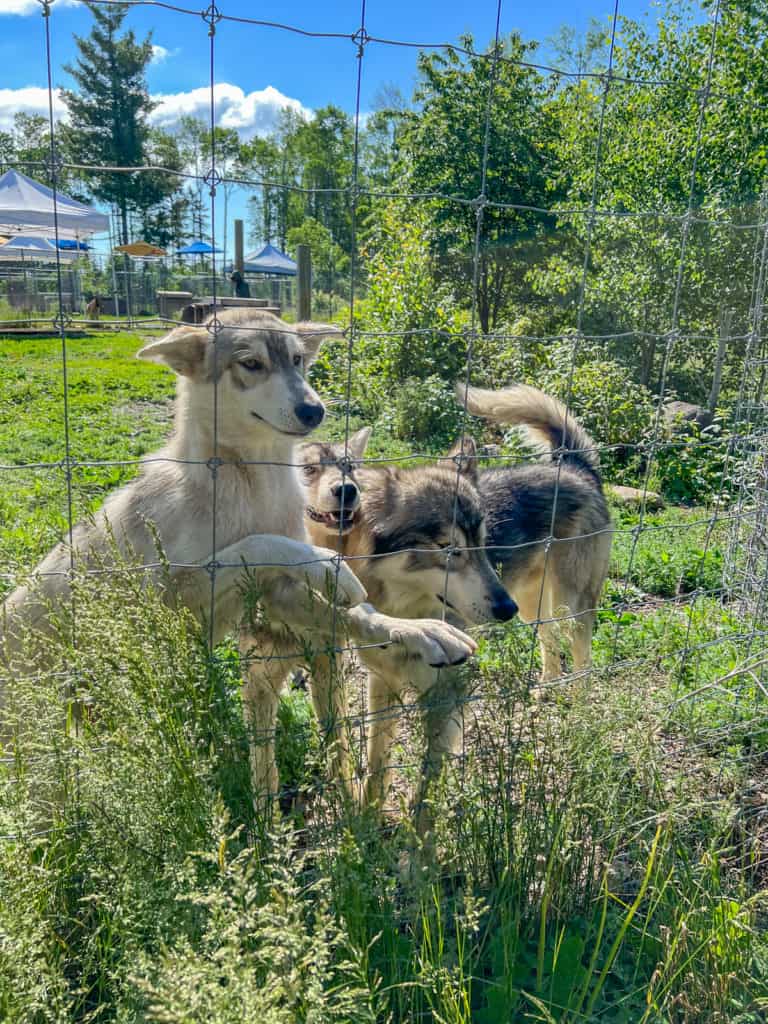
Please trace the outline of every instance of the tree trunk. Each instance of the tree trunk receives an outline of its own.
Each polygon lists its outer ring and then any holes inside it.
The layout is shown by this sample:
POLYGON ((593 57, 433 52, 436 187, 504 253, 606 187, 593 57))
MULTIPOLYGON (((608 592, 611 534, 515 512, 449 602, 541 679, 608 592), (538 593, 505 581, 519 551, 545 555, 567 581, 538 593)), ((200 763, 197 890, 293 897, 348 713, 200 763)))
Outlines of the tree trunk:
POLYGON ((733 314, 731 310, 722 310, 720 318, 718 345, 713 373, 713 378, 707 406, 708 413, 714 416, 721 387, 723 365, 732 327, 733 314))
POLYGON ((121 244, 126 246, 129 242, 128 216, 127 203, 125 195, 122 195, 119 200, 119 204, 121 231, 121 244))
POLYGON ((658 342, 658 338, 654 336, 650 338, 644 338, 641 347, 641 356, 640 383, 648 388, 651 379, 655 360, 655 356, 658 342))

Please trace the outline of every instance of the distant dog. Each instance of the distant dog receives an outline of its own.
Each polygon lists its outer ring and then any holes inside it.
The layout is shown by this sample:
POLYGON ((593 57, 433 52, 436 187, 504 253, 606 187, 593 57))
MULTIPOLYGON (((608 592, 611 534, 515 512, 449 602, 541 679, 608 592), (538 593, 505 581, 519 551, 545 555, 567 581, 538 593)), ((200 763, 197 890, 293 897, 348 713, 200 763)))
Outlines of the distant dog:
POLYGON ((102 311, 101 300, 95 295, 87 304, 85 309, 86 317, 93 320, 99 320, 102 311))
MULTIPOLYGON (((336 328, 308 323, 289 325, 265 311, 235 310, 217 313, 221 328, 215 340, 208 328, 182 326, 142 349, 138 357, 164 363, 179 376, 175 432, 169 444, 146 462, 139 477, 110 496, 94 521, 77 525, 72 540, 75 560, 87 568, 96 557, 110 559, 110 537, 131 558, 158 576, 158 540, 169 563, 171 591, 167 598, 185 604, 201 621, 213 612, 214 642, 240 627, 244 616, 242 588, 247 568, 259 588, 267 622, 241 636, 244 653, 258 657, 250 660, 243 694, 245 712, 252 735, 251 761, 254 790, 258 800, 275 794, 274 734, 278 697, 288 672, 306 659, 307 648, 327 649, 333 633, 327 596, 336 579, 339 605, 333 622, 360 643, 396 643, 412 659, 446 666, 467 659, 475 643, 443 622, 394 621, 362 603, 366 592, 352 571, 329 550, 311 546, 305 526, 305 498, 296 461, 296 444, 320 424, 326 410, 303 376, 325 337, 339 332, 336 328), (308 601, 307 584, 314 589, 314 600, 308 601)), ((0 609, 0 656, 11 668, 43 660, 49 609, 63 605, 69 594, 70 546, 61 543, 36 567, 29 582, 12 592, 0 609), (31 646, 30 629, 40 636, 37 649, 31 646)), ((336 693, 323 692, 331 676, 321 673, 313 693, 322 721, 336 723, 346 711, 336 693)))
MULTIPOLYGON (((337 547, 349 560, 377 607, 389 614, 411 617, 443 615, 456 626, 512 619, 518 608, 497 578, 485 552, 485 522, 481 498, 473 482, 474 464, 469 461, 458 475, 454 464, 396 468, 356 468, 350 473, 344 465, 343 458, 362 459, 369 434, 367 428, 350 437, 346 454, 343 446, 311 442, 302 446, 307 528, 314 542, 337 547)), ((430 782, 439 774, 445 759, 459 751, 463 729, 462 704, 466 695, 461 673, 403 660, 391 650, 366 647, 357 652, 368 673, 368 705, 369 713, 367 802, 380 806, 385 801, 391 782, 391 750, 396 738, 400 709, 405 693, 414 692, 424 708, 426 750, 422 781, 416 796, 417 828, 423 834, 429 831, 431 822, 425 799, 430 782)))

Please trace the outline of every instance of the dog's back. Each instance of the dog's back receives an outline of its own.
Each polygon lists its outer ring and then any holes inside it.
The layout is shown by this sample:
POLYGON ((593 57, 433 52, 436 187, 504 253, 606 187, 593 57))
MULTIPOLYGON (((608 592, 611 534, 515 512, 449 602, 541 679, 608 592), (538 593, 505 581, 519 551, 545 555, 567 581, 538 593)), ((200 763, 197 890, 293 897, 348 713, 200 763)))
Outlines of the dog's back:
MULTIPOLYGON (((495 391, 457 386, 457 399, 473 414, 501 424, 523 426, 534 441, 544 444, 550 458, 530 464, 483 470, 478 484, 486 512, 488 554, 491 562, 501 567, 503 582, 519 606, 522 617, 528 621, 553 619, 564 613, 580 622, 580 630, 572 635, 576 668, 587 665, 595 613, 608 569, 611 543, 611 523, 602 485, 597 446, 580 422, 556 399, 526 384, 495 391)), ((559 654, 551 632, 547 626, 541 629, 545 677, 559 674, 559 654)))

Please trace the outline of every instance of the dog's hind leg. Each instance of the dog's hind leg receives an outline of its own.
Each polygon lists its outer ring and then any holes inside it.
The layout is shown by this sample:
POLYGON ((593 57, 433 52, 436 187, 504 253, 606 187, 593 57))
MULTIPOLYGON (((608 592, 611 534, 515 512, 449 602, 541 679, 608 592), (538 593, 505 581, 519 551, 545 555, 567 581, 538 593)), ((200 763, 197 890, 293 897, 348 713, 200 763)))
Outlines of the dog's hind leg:
POLYGON ((340 782, 345 793, 355 802, 360 802, 355 790, 356 775, 349 745, 348 714, 348 705, 345 674, 346 664, 342 658, 323 654, 311 657, 311 691, 314 708, 327 746, 330 777, 340 782))
POLYGON ((277 657, 259 657, 253 655, 254 645, 252 638, 245 636, 241 640, 241 652, 247 659, 244 682, 242 691, 243 709, 248 735, 252 787, 255 811, 261 814, 267 814, 279 793, 279 780, 275 752, 275 737, 279 699, 289 672, 299 666, 299 661, 287 661, 277 657))
POLYGON ((366 805, 382 810, 388 796, 392 779, 392 752, 397 737, 401 708, 401 695, 394 691, 390 681, 376 672, 369 670, 368 695, 369 720, 368 727, 367 758, 368 777, 366 782, 365 799, 366 805))

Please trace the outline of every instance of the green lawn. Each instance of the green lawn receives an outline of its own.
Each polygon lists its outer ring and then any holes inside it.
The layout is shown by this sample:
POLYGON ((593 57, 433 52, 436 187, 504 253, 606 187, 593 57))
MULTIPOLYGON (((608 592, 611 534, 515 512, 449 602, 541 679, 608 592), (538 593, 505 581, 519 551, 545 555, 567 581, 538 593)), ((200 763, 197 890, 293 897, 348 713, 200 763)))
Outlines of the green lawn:
MULTIPOLYGON (((0 496, 0 559, 4 569, 29 569, 67 529, 67 488, 63 462, 66 454, 62 347, 59 339, 0 339, 0 464, 15 468, 3 469, 0 496)), ((135 461, 157 446, 168 432, 174 376, 159 366, 134 358, 143 341, 135 334, 108 334, 67 341, 68 412, 70 456, 76 464, 72 471, 72 493, 75 519, 98 506, 107 492, 136 474, 135 461), (89 466, 89 461, 126 461, 125 465, 89 466)))
MULTIPOLYGON (((530 629, 521 624, 484 630, 466 714, 466 751, 435 796, 439 849, 417 869, 404 809, 385 830, 344 804, 324 780, 322 744, 305 694, 293 691, 281 704, 278 741, 282 782, 298 795, 283 822, 253 820, 236 658, 225 648, 212 661, 188 615, 169 609, 132 574, 80 583, 77 595, 78 645, 52 640, 52 658, 71 678, 84 680, 89 706, 80 734, 63 743, 59 677, 15 682, 15 712, 30 737, 17 777, 0 766, 0 836, 34 831, 35 780, 51 777, 63 802, 50 837, 0 841, 0 1020, 12 1022, 175 1022, 181 1024, 377 1022, 598 1024, 761 1024, 768 1006, 765 796, 768 742, 760 677, 740 671, 750 651, 743 634, 754 625, 720 595, 725 529, 700 509, 670 508, 647 517, 637 538, 638 513, 615 510, 618 532, 594 646, 595 671, 589 680, 533 693, 528 685, 538 657, 530 629)), ((0 340, 0 460, 5 466, 0 501, 1 571, 30 568, 66 527, 66 487, 62 468, 24 468, 24 463, 58 463, 64 456, 63 395, 60 342, 0 340)), ((136 465, 88 467, 88 460, 134 461, 157 446, 169 429, 174 377, 162 368, 135 360, 139 336, 97 335, 67 345, 75 515, 97 506, 107 491, 131 477, 136 465)), ((420 773, 417 716, 409 714, 398 759, 412 782, 420 773)), ((374 453, 403 454, 386 435, 374 439, 374 453)), ((338 437, 344 422, 336 415, 324 429, 338 437)), ((365 710, 357 695, 352 716, 365 710)))

